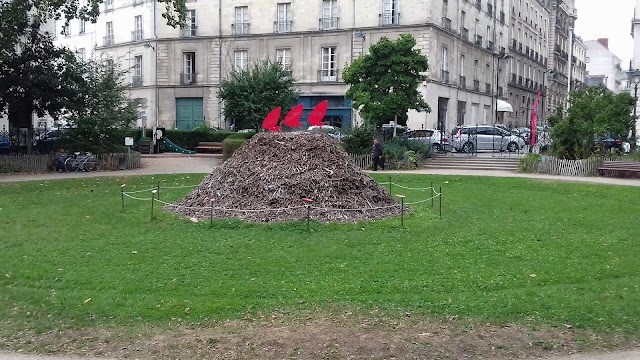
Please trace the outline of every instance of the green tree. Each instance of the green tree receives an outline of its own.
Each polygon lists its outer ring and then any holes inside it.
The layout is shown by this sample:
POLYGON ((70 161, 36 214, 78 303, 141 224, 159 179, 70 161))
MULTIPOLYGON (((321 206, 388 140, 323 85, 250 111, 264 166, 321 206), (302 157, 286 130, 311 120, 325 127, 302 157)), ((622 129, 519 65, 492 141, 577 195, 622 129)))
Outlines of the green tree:
POLYGON ((428 70, 428 59, 415 48, 416 42, 411 34, 401 34, 397 40, 392 41, 384 37, 370 47, 369 54, 363 55, 358 58, 350 65, 346 67, 343 73, 343 80, 351 86, 347 92, 346 97, 353 100, 353 107, 358 110, 366 121, 378 127, 397 116, 398 124, 406 125, 408 109, 424 110, 430 113, 430 108, 418 90, 419 82, 426 80, 426 75, 421 75, 428 70))
POLYGON ((570 92, 570 107, 565 113, 561 107, 557 108, 555 114, 549 118, 549 122, 553 129, 551 133, 552 143, 552 152, 560 158, 573 160, 586 158, 601 150, 601 140, 606 134, 626 139, 631 128, 634 124, 634 119, 632 113, 635 102, 633 97, 627 91, 616 95, 603 86, 596 86, 570 92))
POLYGON ((222 81, 218 95, 224 102, 224 114, 226 118, 233 120, 237 129, 248 128, 259 130, 263 120, 270 111, 279 106, 285 114, 300 94, 295 87, 292 71, 280 63, 269 60, 265 60, 252 65, 249 69, 232 72, 229 77, 222 81))
POLYGON ((31 152, 31 147, 33 135, 32 114, 36 113, 41 118, 47 114, 56 119, 64 113, 64 109, 77 102, 79 84, 85 81, 78 72, 76 58, 68 49, 54 47, 50 36, 40 32, 38 23, 32 23, 24 33, 16 47, 18 51, 14 52, 0 59, 0 113, 7 113, 11 128, 28 128, 28 152, 31 152))
POLYGON ((121 149, 124 140, 120 135, 120 129, 130 127, 138 117, 137 102, 129 99, 125 76, 126 72, 121 69, 118 65, 110 66, 94 61, 86 61, 81 67, 84 81, 78 90, 81 95, 78 101, 69 108, 69 115, 66 119, 69 127, 66 140, 70 149, 81 151, 90 151, 96 153, 112 152, 121 149))

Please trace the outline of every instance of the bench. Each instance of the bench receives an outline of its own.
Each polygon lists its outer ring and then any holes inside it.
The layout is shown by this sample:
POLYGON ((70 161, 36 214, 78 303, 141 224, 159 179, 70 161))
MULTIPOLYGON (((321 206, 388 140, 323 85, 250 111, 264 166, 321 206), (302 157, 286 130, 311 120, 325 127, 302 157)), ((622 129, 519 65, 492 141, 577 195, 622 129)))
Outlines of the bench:
POLYGON ((221 142, 199 142, 197 147, 195 148, 196 152, 213 152, 222 151, 223 146, 221 142))
POLYGON ((602 166, 598 168, 599 175, 603 176, 618 177, 636 178, 640 178, 640 162, 616 161, 605 161, 602 166))

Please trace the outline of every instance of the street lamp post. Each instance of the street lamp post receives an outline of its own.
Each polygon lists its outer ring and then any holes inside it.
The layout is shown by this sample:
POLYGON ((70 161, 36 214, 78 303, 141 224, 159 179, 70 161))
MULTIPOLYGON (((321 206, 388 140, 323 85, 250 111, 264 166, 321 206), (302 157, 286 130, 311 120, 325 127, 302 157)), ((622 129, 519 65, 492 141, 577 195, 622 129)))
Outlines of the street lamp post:
POLYGON ((638 85, 640 82, 640 71, 637 70, 632 73, 632 78, 634 85, 634 109, 633 115, 634 113, 634 119, 632 128, 631 141, 631 149, 635 149, 636 145, 636 141, 637 114, 637 110, 638 94, 637 96, 638 89, 638 85))
POLYGON ((542 85, 543 83, 542 90, 542 94, 541 99, 542 97, 541 112, 542 114, 541 119, 544 125, 548 125, 547 124, 545 116, 545 103, 546 91, 545 82, 547 73, 552 75, 554 71, 550 69, 548 69, 544 71, 542 81, 543 79, 542 85))

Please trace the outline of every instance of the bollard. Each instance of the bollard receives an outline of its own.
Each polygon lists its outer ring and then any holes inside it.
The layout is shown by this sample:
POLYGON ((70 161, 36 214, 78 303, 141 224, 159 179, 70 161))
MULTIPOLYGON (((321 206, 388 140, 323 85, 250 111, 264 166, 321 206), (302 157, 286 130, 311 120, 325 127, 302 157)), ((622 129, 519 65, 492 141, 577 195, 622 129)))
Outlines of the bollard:
POLYGON ((121 195, 122 207, 123 211, 125 209, 124 198, 124 190, 125 184, 124 184, 122 185, 121 186, 121 195))
POLYGON ((157 192, 157 190, 153 190, 152 192, 151 190, 152 195, 151 202, 151 220, 155 219, 154 218, 154 207, 155 195, 157 192))
POLYGON ((404 228, 404 200, 405 196, 403 195, 396 195, 397 198, 398 196, 401 200, 401 227, 404 228))
POLYGON ((442 218, 442 187, 439 187, 439 214, 441 220, 442 218))

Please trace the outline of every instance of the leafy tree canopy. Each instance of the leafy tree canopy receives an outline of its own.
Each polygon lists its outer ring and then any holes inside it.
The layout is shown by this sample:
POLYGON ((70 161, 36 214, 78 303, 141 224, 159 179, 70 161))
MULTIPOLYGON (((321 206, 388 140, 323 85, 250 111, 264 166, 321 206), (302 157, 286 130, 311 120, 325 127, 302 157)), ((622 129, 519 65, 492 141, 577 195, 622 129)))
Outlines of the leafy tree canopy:
POLYGON ((635 102, 633 97, 627 91, 616 95, 603 86, 586 87, 582 90, 577 90, 570 93, 570 106, 565 115, 562 108, 558 108, 555 114, 549 118, 549 122, 553 129, 551 134, 552 142, 552 151, 556 156, 566 159, 582 159, 590 156, 601 149, 601 139, 608 134, 614 137, 619 137, 626 139, 635 121, 632 113, 635 102))
POLYGON ((69 115, 66 119, 69 127, 68 136, 68 147, 73 150, 84 151, 90 151, 96 153, 113 152, 122 148, 123 138, 119 135, 120 129, 130 127, 138 117, 137 102, 129 99, 125 79, 126 72, 117 65, 109 66, 93 61, 83 63, 81 69, 84 81, 78 90, 81 96, 77 102, 69 108, 69 115))
MULTIPOLYGON (((0 113, 7 113, 11 127, 29 128, 29 140, 32 136, 32 116, 34 112, 41 117, 48 114, 55 119, 59 117, 69 105, 78 102, 78 83, 84 81, 77 70, 76 56, 67 49, 55 47, 50 36, 39 31, 39 24, 33 22, 23 35, 18 51, 3 57, 0 62, 0 113)), ((29 147, 32 141, 28 141, 29 147)))
POLYGON ((358 58, 350 65, 346 67, 343 73, 343 80, 351 86, 347 92, 346 97, 353 100, 353 107, 359 111, 365 120, 376 126, 380 126, 397 116, 399 124, 406 125, 408 109, 423 109, 430 112, 430 108, 418 90, 419 82, 426 80, 424 73, 428 70, 428 59, 415 48, 416 42, 411 34, 401 34, 397 40, 392 41, 384 37, 370 47, 369 54, 363 55, 358 58))
POLYGON ((224 102, 224 113, 226 118, 234 120, 236 129, 250 128, 259 130, 263 120, 272 109, 280 106, 284 112, 288 111, 299 95, 294 85, 294 78, 291 70, 280 63, 269 60, 265 60, 254 64, 250 69, 232 72, 229 77, 223 80, 218 95, 224 102))

